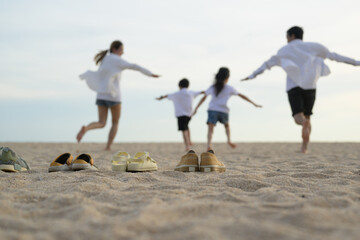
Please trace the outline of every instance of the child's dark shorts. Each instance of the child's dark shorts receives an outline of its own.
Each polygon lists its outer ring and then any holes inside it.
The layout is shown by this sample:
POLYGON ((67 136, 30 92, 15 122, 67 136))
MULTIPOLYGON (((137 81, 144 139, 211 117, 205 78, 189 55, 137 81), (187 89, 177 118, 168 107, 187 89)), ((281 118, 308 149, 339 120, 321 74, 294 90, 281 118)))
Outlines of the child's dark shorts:
POLYGON ((188 125, 190 120, 191 120, 191 117, 185 116, 179 116, 178 118, 177 116, 178 122, 178 130, 180 131, 184 131, 189 129, 188 125))
POLYGON ((229 114, 224 112, 215 111, 211 110, 208 110, 208 117, 207 124, 212 123, 210 124, 216 125, 216 124, 218 121, 223 124, 225 125, 226 124, 229 122, 229 114))
POLYGON ((107 100, 97 99, 96 101, 96 105, 100 106, 104 106, 110 108, 118 104, 121 104, 121 102, 115 101, 111 101, 107 100))
POLYGON ((313 114, 312 110, 315 102, 316 94, 316 89, 305 90, 299 87, 291 88, 288 92, 288 97, 289 101, 292 111, 292 116, 296 115, 298 113, 304 113, 305 116, 309 116, 313 114))

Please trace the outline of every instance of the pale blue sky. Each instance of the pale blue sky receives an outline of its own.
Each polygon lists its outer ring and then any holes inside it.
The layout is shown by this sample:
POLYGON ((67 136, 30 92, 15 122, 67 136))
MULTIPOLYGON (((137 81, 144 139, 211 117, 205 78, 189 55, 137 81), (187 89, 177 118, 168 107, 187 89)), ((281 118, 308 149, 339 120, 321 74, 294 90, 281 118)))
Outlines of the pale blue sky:
MULTIPOLYGON (((293 123, 285 89, 285 73, 279 68, 273 68, 253 81, 245 83, 238 81, 251 73, 286 43, 285 33, 288 28, 294 25, 302 26, 305 32, 304 40, 320 42, 334 52, 360 60, 359 0, 329 1, 293 1, 289 0, 269 1, 265 0, 253 1, 189 1, 142 0, 126 1, 0 1, 0 110, 0 141, 39 141, 74 142, 76 134, 81 126, 97 119, 97 109, 95 104, 95 94, 77 76, 88 69, 96 70, 93 58, 97 51, 107 49, 113 40, 118 39, 124 43, 125 49, 124 59, 139 64, 162 76, 158 79, 149 78, 137 72, 125 71, 122 76, 123 110, 116 142, 148 142, 183 141, 178 131, 172 103, 168 100, 156 101, 154 97, 176 91, 178 81, 185 76, 190 80, 190 90, 204 90, 212 83, 214 75, 220 66, 227 66, 231 72, 230 84, 259 104, 263 105, 264 109, 257 109, 239 98, 233 97, 230 101, 230 122, 233 141, 300 141, 300 128, 293 123)), ((330 76, 320 79, 314 111, 312 141, 359 141, 360 128, 358 123, 360 118, 360 68, 325 60, 332 72, 330 76)), ((208 99, 190 123, 193 141, 205 142, 208 99)), ((106 128, 89 132, 83 141, 106 142, 110 124, 110 120, 106 128)), ((223 126, 216 125, 214 141, 226 141, 223 126)))

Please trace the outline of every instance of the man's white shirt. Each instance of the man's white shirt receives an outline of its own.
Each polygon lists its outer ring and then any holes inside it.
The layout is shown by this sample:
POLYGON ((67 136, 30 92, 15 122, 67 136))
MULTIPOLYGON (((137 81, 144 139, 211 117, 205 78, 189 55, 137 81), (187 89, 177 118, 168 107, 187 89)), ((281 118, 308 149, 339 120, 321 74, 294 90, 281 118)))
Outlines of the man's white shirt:
POLYGON ((322 76, 326 76, 330 74, 330 68, 324 63, 324 59, 328 58, 328 59, 349 64, 356 66, 360 66, 360 61, 349 58, 330 51, 324 46, 318 43, 310 42, 304 42, 298 39, 295 39, 279 50, 276 55, 273 56, 252 74, 247 78, 252 79, 262 73, 267 69, 270 69, 274 66, 280 66, 287 74, 287 78, 286 91, 287 91, 295 87, 300 87, 304 89, 316 89, 317 80, 322 76))

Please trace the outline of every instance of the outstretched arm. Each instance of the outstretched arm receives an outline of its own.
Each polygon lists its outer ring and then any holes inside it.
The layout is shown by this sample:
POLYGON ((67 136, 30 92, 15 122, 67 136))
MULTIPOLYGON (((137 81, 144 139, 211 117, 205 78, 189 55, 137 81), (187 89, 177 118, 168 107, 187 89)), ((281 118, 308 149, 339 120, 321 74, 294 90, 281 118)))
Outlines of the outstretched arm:
POLYGON ((257 107, 261 108, 262 106, 255 103, 247 97, 246 96, 239 93, 238 96, 252 104, 256 107, 257 107))
POLYGON ((193 117, 195 115, 198 109, 205 100, 206 100, 207 96, 205 94, 204 96, 199 102, 194 111, 192 115, 193 117))
POLYGON ((152 72, 145 68, 136 64, 130 63, 124 60, 125 59, 120 59, 119 63, 119 67, 123 69, 130 69, 141 72, 142 73, 145 75, 156 78, 160 77, 160 75, 154 74, 152 72))
POLYGON ((329 52, 326 57, 327 58, 334 61, 345 63, 356 66, 360 66, 360 61, 355 61, 357 60, 347 57, 343 56, 334 52, 329 52))
POLYGON ((163 95, 157 98, 155 99, 157 100, 161 100, 168 97, 168 95, 163 95))
POLYGON ((277 55, 273 55, 269 60, 265 62, 256 70, 249 76, 241 80, 242 81, 251 80, 249 79, 254 79, 257 75, 261 74, 267 69, 269 69, 270 70, 273 66, 280 65, 280 59, 277 55))
POLYGON ((201 92, 196 93, 195 97, 193 98, 195 98, 200 95, 205 94, 205 91, 201 91, 201 92))

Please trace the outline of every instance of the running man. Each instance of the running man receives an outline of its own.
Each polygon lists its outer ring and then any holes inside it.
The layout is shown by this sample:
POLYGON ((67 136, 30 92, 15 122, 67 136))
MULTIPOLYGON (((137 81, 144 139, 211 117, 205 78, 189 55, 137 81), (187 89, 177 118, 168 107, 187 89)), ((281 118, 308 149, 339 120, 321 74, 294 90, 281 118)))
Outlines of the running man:
POLYGON ((323 60, 327 58, 334 61, 350 64, 356 66, 360 66, 360 61, 355 60, 338 54, 334 52, 330 52, 326 47, 318 43, 310 42, 303 42, 303 29, 297 26, 293 26, 287 32, 287 38, 288 44, 282 48, 251 75, 241 81, 253 79, 258 75, 262 73, 267 69, 270 69, 274 66, 280 66, 287 74, 287 78, 286 89, 293 116, 295 123, 302 126, 302 139, 303 139, 301 151, 305 153, 307 152, 311 129, 310 117, 313 113, 312 110, 314 105, 316 93, 316 84, 319 77, 330 75, 330 70, 323 60))

